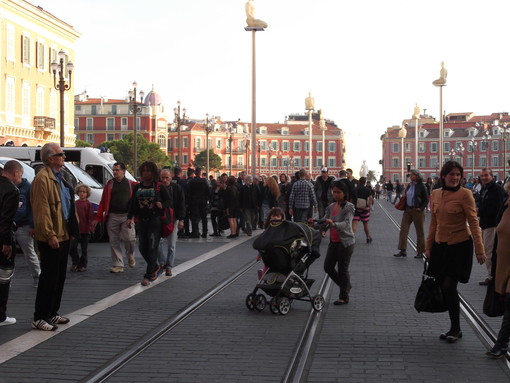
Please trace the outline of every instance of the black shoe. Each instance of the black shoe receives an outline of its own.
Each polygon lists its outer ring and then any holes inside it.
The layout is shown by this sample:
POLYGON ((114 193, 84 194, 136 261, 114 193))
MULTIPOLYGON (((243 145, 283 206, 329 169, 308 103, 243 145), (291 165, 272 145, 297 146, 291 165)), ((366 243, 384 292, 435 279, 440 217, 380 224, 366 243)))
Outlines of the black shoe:
POLYGON ((420 259, 424 258, 424 254, 422 253, 417 253, 414 257, 414 258, 420 259))
POLYGON ((192 234, 188 237, 193 238, 200 238, 200 234, 196 233, 198 234, 192 234))
POLYGON ((203 238, 207 238, 207 233, 204 233, 200 236, 203 238))
POLYGON ((231 239, 236 238, 239 236, 235 234, 232 234, 228 236, 225 238, 231 239))
POLYGON ((506 356, 508 350, 506 349, 508 348, 500 348, 500 347, 495 345, 491 350, 486 352, 485 354, 491 358, 494 359, 498 359, 506 356))
POLYGON ((449 343, 454 343, 458 341, 463 335, 461 331, 459 331, 455 333, 451 333, 446 337, 446 341, 449 343))
POLYGON ((406 252, 401 250, 399 253, 395 254, 394 253, 394 257, 407 257, 407 256, 406 252))
POLYGON ((217 233, 213 233, 209 235, 212 237, 216 237, 220 235, 217 233))
POLYGON ((336 305, 345 305, 349 303, 349 298, 341 298, 339 299, 332 304, 336 305))
POLYGON ((440 334, 439 339, 442 340, 447 340, 448 342, 448 338, 456 338, 456 339, 449 343, 453 343, 460 338, 462 338, 462 333, 459 329, 459 331, 454 331, 450 330, 448 332, 440 334))
POLYGON ((371 243, 373 239, 370 237, 366 239, 367 244, 368 243, 371 243))

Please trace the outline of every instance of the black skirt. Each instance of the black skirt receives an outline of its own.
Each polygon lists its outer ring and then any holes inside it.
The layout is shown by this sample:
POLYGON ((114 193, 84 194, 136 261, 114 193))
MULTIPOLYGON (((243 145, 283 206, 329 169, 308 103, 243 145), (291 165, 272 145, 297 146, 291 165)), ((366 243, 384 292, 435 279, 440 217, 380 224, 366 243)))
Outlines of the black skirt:
POLYGON ((434 243, 431 250, 431 255, 427 274, 441 280, 447 277, 451 277, 462 283, 467 283, 469 280, 472 268, 473 260, 473 241, 471 237, 467 240, 456 244, 450 245, 443 243, 434 243))

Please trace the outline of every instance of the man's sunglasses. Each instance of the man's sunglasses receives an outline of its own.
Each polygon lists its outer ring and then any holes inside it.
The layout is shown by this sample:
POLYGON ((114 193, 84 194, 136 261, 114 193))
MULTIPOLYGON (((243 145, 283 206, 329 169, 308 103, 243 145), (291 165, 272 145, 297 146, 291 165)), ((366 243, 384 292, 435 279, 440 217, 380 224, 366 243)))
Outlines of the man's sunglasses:
POLYGON ((55 153, 50 155, 50 157, 65 157, 65 153, 63 152, 59 152, 61 153, 55 153))

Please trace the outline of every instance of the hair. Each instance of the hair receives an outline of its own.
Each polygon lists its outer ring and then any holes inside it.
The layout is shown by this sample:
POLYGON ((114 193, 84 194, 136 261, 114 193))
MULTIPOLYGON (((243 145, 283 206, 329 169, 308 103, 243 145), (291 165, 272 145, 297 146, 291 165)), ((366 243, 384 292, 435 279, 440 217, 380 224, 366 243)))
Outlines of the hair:
POLYGON ((296 172, 295 172, 294 176, 296 180, 299 180, 300 178, 300 172, 298 171, 296 172))
POLYGON ((249 181, 253 181, 253 177, 250 175, 246 175, 245 178, 245 182, 249 181))
POLYGON ((306 170, 303 168, 302 167, 299 171, 299 177, 300 179, 304 178, 306 174, 306 170))
POLYGON ((462 180, 463 176, 463 167, 458 162, 450 160, 445 163, 441 169, 440 175, 443 180, 446 176, 448 174, 454 169, 458 169, 460 172, 460 176, 462 180))
POLYGON ((10 160, 6 162, 4 166, 4 170, 3 170, 5 173, 14 174, 15 171, 23 171, 23 167, 22 166, 18 161, 14 160, 10 160))
POLYGON ((346 171, 351 174, 353 174, 353 170, 351 168, 347 168, 346 171))
POLYGON ((195 169, 195 173, 199 178, 201 173, 202 168, 200 167, 196 167, 195 169))
POLYGON ((421 174, 418 170, 414 169, 411 169, 409 173, 412 174, 413 174, 417 177, 417 181, 419 182, 423 182, 423 178, 421 174))
POLYGON ((152 176, 153 182, 157 182, 159 179, 159 171, 157 166, 154 162, 150 161, 145 161, 140 165, 139 170, 139 174, 141 175, 145 169, 152 173, 152 176))
POLYGON ((179 167, 175 167, 173 173, 174 171, 174 175, 176 176, 178 176, 182 173, 182 169, 179 167))
POLYGON ((505 183, 503 187, 505 191, 509 194, 510 194, 510 181, 509 181, 505 183))
POLYGON ((237 182, 236 178, 233 176, 229 176, 226 183, 227 187, 234 186, 234 188, 237 182))
POLYGON ((91 195, 91 189, 88 185, 84 184, 78 184, 75 189, 75 193, 78 194, 80 190, 84 189, 85 190, 87 194, 87 198, 89 198, 91 195))
POLYGON ((367 181, 366 177, 360 177, 359 182, 359 184, 364 186, 365 185, 367 181))
POLYGON ((168 172, 168 175, 171 176, 171 172, 169 168, 162 168, 160 172, 160 177, 163 172, 168 172))
POLYGON ((281 173, 279 177, 280 181, 283 175, 284 179, 285 177, 285 181, 283 182, 288 182, 288 177, 285 173, 281 173))
POLYGON ((49 159, 50 155, 55 153, 56 152, 55 147, 58 147, 58 144, 54 143, 46 143, 42 148, 40 154, 41 159, 43 163, 47 164, 49 159))
POLYGON ((490 176, 493 176, 492 170, 489 168, 484 168, 483 167, 482 172, 485 171, 489 172, 490 176))
POLYGON ((121 170, 125 171, 126 169, 126 165, 122 162, 115 162, 113 166, 119 166, 121 170))
POLYGON ((189 168, 188 167, 187 172, 188 177, 193 175, 195 174, 195 170, 191 168, 189 168))
POLYGON ((347 171, 345 170, 340 170, 339 172, 339 176, 342 177, 348 176, 347 175, 347 171))
POLYGON ((269 227, 272 214, 273 215, 278 215, 282 217, 285 221, 285 214, 283 210, 279 207, 274 207, 269 211, 265 221, 264 224, 264 228, 265 228, 269 227))
POLYGON ((277 181, 272 177, 268 177, 266 181, 266 184, 271 194, 272 194, 277 198, 279 198, 281 193, 280 192, 277 181))
POLYGON ((333 181, 331 185, 331 189, 336 188, 340 189, 343 192, 345 201, 348 201, 350 197, 349 194, 348 189, 345 183, 346 182, 338 181, 333 181))

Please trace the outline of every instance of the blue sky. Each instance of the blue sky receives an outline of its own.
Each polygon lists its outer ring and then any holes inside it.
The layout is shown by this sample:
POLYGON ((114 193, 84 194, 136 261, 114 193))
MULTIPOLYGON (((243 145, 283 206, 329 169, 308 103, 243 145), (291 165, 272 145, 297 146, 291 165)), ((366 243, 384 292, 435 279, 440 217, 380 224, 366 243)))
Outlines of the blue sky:
MULTIPOLYGON (((380 171, 378 164, 381 154, 379 138, 388 126, 397 125, 412 115, 415 103, 437 118, 439 111, 439 90, 430 83, 439 76, 440 62, 445 61, 449 74, 443 96, 445 112, 473 112, 480 115, 510 110, 506 89, 510 88, 508 33, 504 16, 510 14, 510 2, 505 0, 465 1, 371 0, 254 0, 256 16, 269 24, 267 30, 257 34, 257 122, 282 122, 287 114, 304 112, 304 99, 311 90, 317 109, 323 109, 325 117, 334 120, 347 134, 348 165, 357 171, 365 158, 370 169, 380 171)), ((135 79, 147 93, 153 86, 161 94, 169 113, 179 99, 193 118, 203 118, 207 113, 231 120, 239 118, 245 121, 251 120, 251 34, 245 31, 244 0, 100 0, 30 0, 75 27, 82 35, 76 46, 75 69, 75 92, 86 90, 91 97, 123 98, 135 79)))

